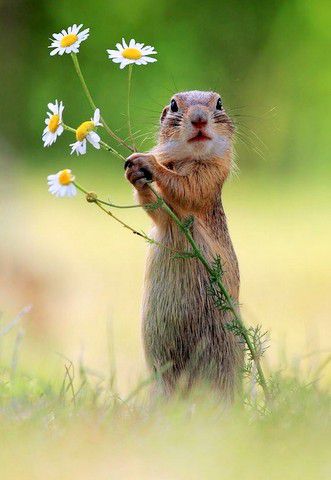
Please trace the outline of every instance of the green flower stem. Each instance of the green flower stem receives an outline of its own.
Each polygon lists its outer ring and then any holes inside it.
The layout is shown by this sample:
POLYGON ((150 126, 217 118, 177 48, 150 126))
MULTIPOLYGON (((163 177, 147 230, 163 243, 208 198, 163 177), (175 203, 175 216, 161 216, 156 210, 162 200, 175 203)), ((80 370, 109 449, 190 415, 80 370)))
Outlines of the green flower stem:
POLYGON ((181 254, 178 251, 151 238, 146 235, 142 232, 140 232, 130 226, 116 216, 110 211, 105 208, 102 204, 105 204, 112 207, 117 208, 132 208, 132 206, 120 206, 101 201, 97 197, 96 195, 84 189, 82 186, 75 182, 73 182, 77 189, 86 195, 86 198, 89 203, 94 203, 103 211, 112 218, 119 223, 125 228, 129 230, 134 234, 146 240, 148 243, 153 244, 166 249, 170 251, 175 254, 181 254))
POLYGON ((131 63, 128 68, 128 85, 127 106, 127 115, 128 129, 131 143, 133 146, 133 150, 136 151, 136 149, 133 135, 132 131, 131 120, 130 103, 131 97, 132 74, 133 66, 131 63))
MULTIPOLYGON (((269 403, 270 397, 268 387, 260 361, 259 355, 251 341, 248 331, 239 312, 235 306, 227 290, 220 279, 217 279, 217 285, 226 300, 228 310, 230 310, 241 331, 251 355, 252 359, 254 360, 259 377, 260 384, 263 390, 267 404, 269 403)), ((194 256, 204 265, 209 275, 213 275, 213 269, 202 253, 195 241, 190 231, 177 216, 158 193, 150 183, 148 185, 150 189, 162 204, 162 208, 165 210, 185 236, 190 244, 192 248, 194 256)))
POLYGON ((125 228, 129 230, 134 234, 139 236, 149 241, 150 241, 149 237, 146 236, 142 233, 136 230, 124 222, 116 216, 109 210, 108 210, 100 204, 97 199, 94 203, 102 210, 125 228))
POLYGON ((123 161, 124 161, 127 159, 122 155, 115 149, 109 145, 105 142, 101 140, 100 141, 100 145, 106 150, 112 153, 116 156, 123 161))
MULTIPOLYGON (((89 203, 94 203, 102 210, 110 216, 124 227, 130 230, 131 232, 148 240, 151 240, 147 236, 140 232, 139 232, 128 225, 117 217, 111 212, 102 206, 96 195, 92 200, 88 200, 91 202, 89 203)), ((73 182, 77 189, 79 190, 87 196, 90 195, 94 195, 83 188, 83 187, 75 182, 73 182)))
POLYGON ((142 206, 138 204, 130 205, 119 205, 111 203, 98 199, 98 202, 104 205, 115 208, 124 209, 139 208, 143 207, 142 206))
MULTIPOLYGON (((124 209, 134 208, 141 207, 141 205, 136 205, 138 204, 132 205, 119 205, 103 201, 98 198, 96 198, 96 200, 97 202, 110 207, 124 209)), ((86 191, 84 188, 75 182, 73 182, 77 188, 79 190, 83 193, 87 195, 91 194, 91 192, 86 191)))
MULTIPOLYGON (((88 101, 94 113, 97 108, 86 83, 83 75, 81 70, 77 55, 71 52, 71 56, 77 74, 81 83, 83 89, 88 101)), ((100 116, 101 121, 105 129, 110 136, 118 142, 124 146, 132 152, 136 151, 135 150, 121 138, 115 134, 107 124, 102 116, 100 116)))
POLYGON ((62 124, 62 125, 64 129, 64 130, 69 131, 73 133, 76 133, 76 130, 73 128, 63 123, 62 124))

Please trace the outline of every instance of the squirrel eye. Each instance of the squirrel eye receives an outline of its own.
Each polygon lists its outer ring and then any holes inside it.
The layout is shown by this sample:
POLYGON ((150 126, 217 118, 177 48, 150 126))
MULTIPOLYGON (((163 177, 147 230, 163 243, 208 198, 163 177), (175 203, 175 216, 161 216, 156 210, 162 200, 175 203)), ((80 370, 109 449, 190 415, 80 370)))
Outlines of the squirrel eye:
POLYGON ((216 109, 221 110, 222 110, 223 107, 221 98, 220 98, 217 100, 216 109))
POLYGON ((171 101, 170 107, 172 112, 177 112, 178 110, 178 106, 175 100, 173 98, 171 101))

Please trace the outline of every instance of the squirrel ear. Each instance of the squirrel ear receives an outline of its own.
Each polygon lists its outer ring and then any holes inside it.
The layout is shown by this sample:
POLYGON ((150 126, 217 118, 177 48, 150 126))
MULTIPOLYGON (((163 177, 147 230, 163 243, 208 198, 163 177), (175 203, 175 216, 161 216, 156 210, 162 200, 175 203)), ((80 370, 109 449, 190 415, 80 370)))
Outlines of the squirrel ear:
POLYGON ((166 116, 169 110, 169 107, 168 106, 164 108, 161 115, 160 120, 161 124, 162 122, 166 116))

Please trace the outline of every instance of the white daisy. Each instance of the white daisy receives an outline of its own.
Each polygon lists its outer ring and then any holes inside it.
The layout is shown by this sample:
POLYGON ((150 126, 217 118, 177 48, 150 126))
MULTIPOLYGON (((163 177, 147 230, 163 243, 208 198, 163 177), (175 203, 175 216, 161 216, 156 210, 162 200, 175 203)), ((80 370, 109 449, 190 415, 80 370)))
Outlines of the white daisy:
POLYGON ((96 109, 93 117, 90 121, 86 121, 81 124, 76 130, 76 137, 77 141, 69 146, 72 148, 71 154, 75 152, 78 155, 86 154, 87 140, 97 149, 100 149, 100 142, 101 138, 93 129, 98 126, 103 126, 100 122, 100 110, 96 109))
POLYGON ((49 192, 54 195, 58 197, 72 197, 76 195, 77 191, 76 187, 73 182, 75 178, 70 169, 64 169, 55 174, 51 175, 47 177, 49 188, 49 192))
POLYGON ((80 32, 78 31, 82 28, 83 24, 78 25, 74 24, 74 25, 68 28, 67 31, 63 29, 60 33, 53 34, 53 38, 50 39, 53 43, 48 47, 53 49, 50 53, 51 56, 58 54, 60 55, 72 53, 78 53, 81 42, 87 39, 89 35, 89 28, 85 29, 80 32))
POLYGON ((120 68, 122 69, 126 66, 134 63, 138 65, 145 65, 148 63, 155 62, 158 60, 148 55, 153 55, 157 54, 157 53, 152 46, 146 46, 142 43, 135 42, 134 38, 130 40, 129 44, 127 44, 123 37, 122 43, 116 43, 117 50, 107 50, 109 57, 112 61, 116 63, 120 63, 120 68))
POLYGON ((54 104, 50 103, 48 105, 48 109, 51 111, 47 113, 48 118, 45 119, 46 126, 42 134, 42 140, 44 143, 44 147, 47 147, 51 145, 56 141, 57 137, 61 135, 64 129, 62 125, 62 115, 64 108, 62 101, 58 102, 56 99, 54 104))

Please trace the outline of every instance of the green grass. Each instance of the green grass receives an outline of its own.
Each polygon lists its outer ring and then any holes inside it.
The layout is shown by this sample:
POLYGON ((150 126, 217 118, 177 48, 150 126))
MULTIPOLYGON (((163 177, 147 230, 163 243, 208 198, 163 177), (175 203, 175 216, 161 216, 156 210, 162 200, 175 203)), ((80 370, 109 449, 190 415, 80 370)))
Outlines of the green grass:
POLYGON ((74 366, 69 359, 61 358, 63 371, 54 376, 34 375, 20 360, 20 348, 17 343, 19 326, 13 326, 12 330, 1 338, 3 354, 0 369, 0 451, 1 479, 41 479, 46 478, 113 479, 238 479, 328 479, 330 472, 331 427, 330 423, 331 399, 326 387, 319 384, 330 357, 307 375, 288 367, 284 359, 282 367, 268 374, 275 400, 268 410, 247 391, 245 402, 241 400, 231 408, 224 408, 216 397, 202 387, 185 396, 179 394, 170 401, 151 404, 147 401, 149 382, 136 382, 126 400, 117 393, 115 375, 109 370, 103 374, 89 369, 82 362, 74 366))

